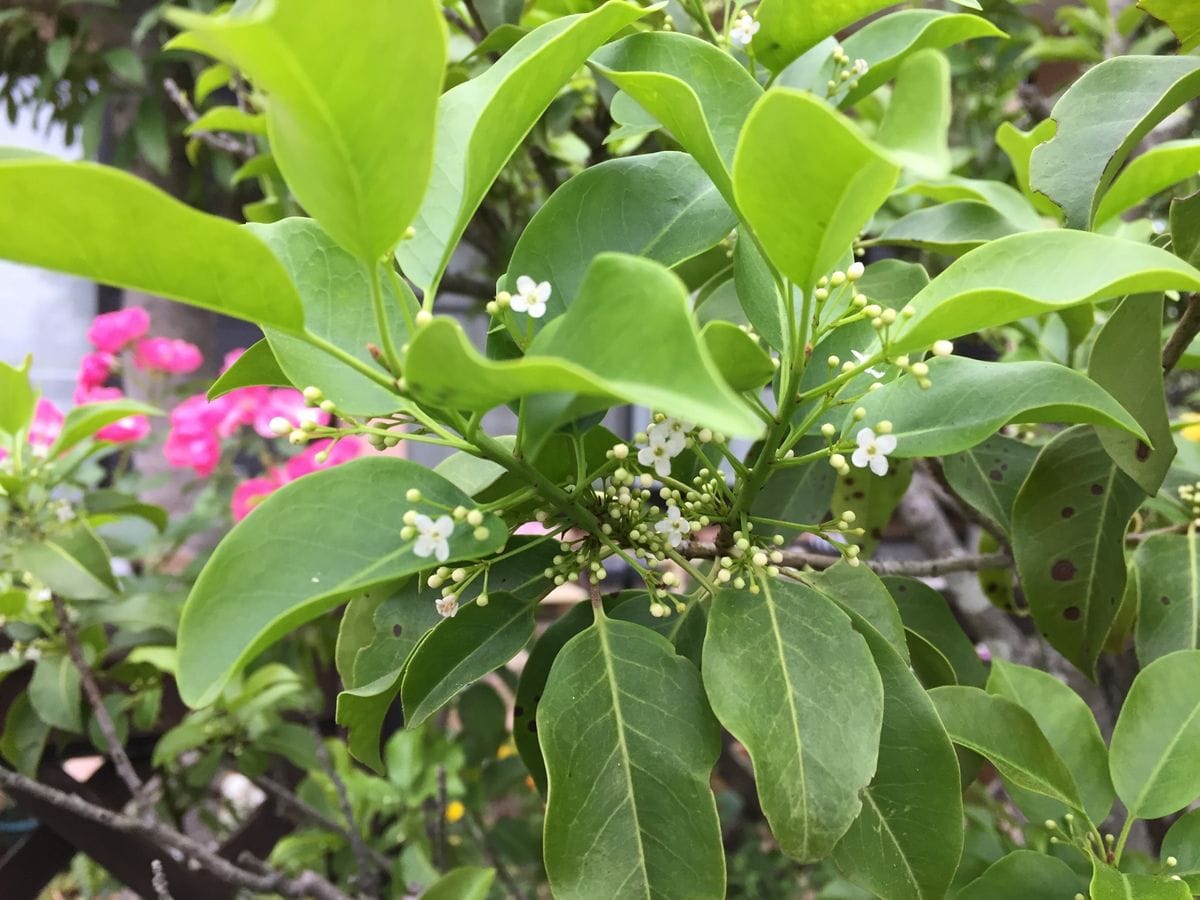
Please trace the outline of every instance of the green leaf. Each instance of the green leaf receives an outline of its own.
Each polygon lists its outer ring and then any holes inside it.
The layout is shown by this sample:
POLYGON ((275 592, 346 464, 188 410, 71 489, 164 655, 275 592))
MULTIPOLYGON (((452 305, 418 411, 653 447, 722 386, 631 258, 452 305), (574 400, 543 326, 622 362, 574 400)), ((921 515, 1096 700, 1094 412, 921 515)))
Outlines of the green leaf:
POLYGON ((844 257, 861 230, 884 202, 899 176, 899 169, 866 141, 849 121, 809 94, 781 87, 765 94, 750 114, 739 143, 734 164, 734 181, 737 203, 775 265, 801 289, 808 291, 844 257))
POLYGON ((1137 6, 1168 25, 1179 40, 1181 52, 1188 53, 1200 46, 1200 11, 1187 0, 1139 0, 1137 6))
POLYGON ((235 106, 219 106, 205 112, 185 128, 185 135, 191 136, 199 132, 229 132, 262 135, 267 135, 267 119, 265 115, 252 113, 235 106))
POLYGON ((9 706, 4 721, 4 726, 0 733, 0 754, 18 771, 30 777, 36 777, 51 727, 41 720, 33 709, 27 692, 18 694, 9 706))
POLYGON ((30 424, 37 402, 37 394, 30 383, 29 370, 32 360, 28 356, 21 368, 14 368, 0 360, 0 397, 4 397, 4 402, 0 409, 0 431, 11 437, 27 429, 30 424))
POLYGON ((913 195, 924 197, 946 204, 956 201, 975 201, 989 207, 1013 229, 1011 233, 1044 229, 1046 225, 1030 201, 1019 191, 1004 182, 950 176, 936 181, 921 181, 910 184, 895 193, 900 196, 913 195))
POLYGON ((70 409, 64 418, 62 429, 48 453, 52 456, 56 456, 70 449, 108 425, 128 417, 137 415, 152 416, 161 416, 163 411, 135 400, 125 399, 83 404, 70 409))
POLYGON ((80 673, 66 652, 45 652, 37 661, 29 684, 28 695, 33 709, 41 720, 51 726, 75 734, 83 733, 81 680, 80 673))
MULTIPOLYGON (((811 464, 776 468, 769 476, 763 490, 755 497, 751 509, 753 515, 801 524, 816 524, 825 521, 830 510, 837 473, 823 460, 815 460, 811 464)), ((773 525, 776 530, 786 535, 796 533, 773 525)), ((803 442, 797 448, 798 452, 805 452, 803 442)), ((817 448, 815 440, 809 450, 817 448)))
POLYGON ((202 104, 216 91, 229 85, 234 73, 230 67, 222 63, 216 63, 202 69, 196 76, 193 91, 193 102, 198 106, 202 104))
POLYGON ((564 311, 574 300, 595 257, 604 252, 621 252, 652 259, 670 268, 716 245, 729 234, 737 221, 703 170, 687 153, 665 152, 608 161, 587 169, 561 186, 535 215, 519 239, 508 267, 508 290, 515 290, 516 279, 523 274, 550 283, 553 289, 545 322, 564 311))
POLYGON ((1012 519, 1013 553, 1032 616, 1046 639, 1083 672, 1090 674, 1118 611, 1127 580, 1123 545, 1126 525, 1145 497, 1140 488, 1114 465, 1092 430, 1080 427, 1057 434, 1043 449, 1016 498, 1012 519))
POLYGON ((953 491, 1011 536, 1011 515, 1016 496, 1039 452, 1039 447, 999 435, 994 435, 981 444, 958 454, 948 456, 942 461, 946 479, 953 491))
POLYGON ((913 247, 947 255, 960 256, 986 243, 1027 230, 1018 226, 988 203, 969 200, 959 200, 932 207, 916 210, 892 222, 872 243, 884 245, 913 247))
POLYGON ((161 103, 157 97, 147 96, 140 104, 133 124, 132 135, 136 143, 139 154, 152 170, 160 176, 165 176, 169 171, 171 160, 171 152, 166 122, 161 103))
POLYGON ((544 839, 545 865, 555 897, 564 899, 630 895, 698 899, 725 897, 725 871, 720 829, 709 778, 720 751, 719 730, 707 704, 693 664, 676 655, 668 640, 636 624, 609 620, 599 611, 594 625, 571 639, 556 658, 537 715, 538 732, 548 771, 548 795, 544 839))
MULTIPOLYGON (((289 631, 335 607, 350 596, 428 568, 433 559, 415 556, 412 540, 400 540, 404 514, 412 509, 435 518, 456 505, 472 506, 471 499, 424 467, 397 458, 363 458, 295 480, 267 498, 222 540, 201 573, 185 605, 179 629, 179 685, 182 698, 193 707, 210 704, 235 672, 289 631), (413 504, 398 501, 410 487, 421 491, 423 501, 413 504)), ((459 523, 449 539, 452 560, 479 558, 502 547, 507 533, 502 521, 489 514, 483 524, 491 533, 486 541, 476 540, 468 523, 459 523)))
MULTIPOLYGON (((861 620, 869 624, 870 628, 890 643, 893 649, 907 665, 909 658, 909 651, 905 636, 905 628, 900 612, 887 587, 874 572, 864 566, 852 566, 841 560, 823 572, 805 573, 805 582, 842 607, 856 624, 861 620)), ((864 634, 870 644, 870 636, 860 627, 864 634)))
POLYGON ((495 876, 495 870, 490 868, 461 867, 451 871, 429 886, 421 895, 422 900, 485 900, 495 876))
POLYGON ((1094 871, 1090 887, 1090 897, 1094 900, 1129 900, 1134 897, 1138 900, 1191 900, 1193 894, 1183 882, 1170 880, 1166 875, 1132 874, 1124 873, 1112 867, 1093 860, 1094 871))
POLYGON ((37 579, 56 593, 72 599, 107 599, 117 590, 117 583, 112 573, 112 561, 106 547, 86 522, 77 522, 69 526, 40 537, 17 544, 11 548, 11 563, 16 570, 31 572, 37 579))
POLYGON ((701 331, 700 340, 715 363, 723 381, 737 391, 757 390, 771 380, 776 370, 771 358, 752 337, 733 323, 716 320, 708 322, 701 331))
POLYGON ((267 340, 263 339, 254 343, 214 382, 207 392, 207 399, 211 401, 240 388, 254 386, 294 387, 280 367, 267 340))
MULTIPOLYGON (((370 274, 366 266, 341 248, 313 219, 289 218, 271 224, 247 226, 271 250, 297 286, 304 311, 306 331, 331 344, 370 367, 377 368, 367 346, 381 342, 372 300, 370 274)), ((344 412, 367 415, 395 410, 404 403, 395 394, 312 344, 270 328, 265 329, 270 348, 289 382, 299 387, 316 386, 344 412)), ((387 324, 397 347, 409 340, 409 325, 417 304, 408 286, 400 279, 388 276, 389 263, 380 263, 380 276, 387 324)))
POLYGON ((1136 642, 1138 658, 1143 665, 1177 650, 1194 650, 1200 648, 1200 547, 1193 528, 1185 535, 1155 535, 1140 545, 1132 557, 1139 583, 1139 600, 1136 624, 1136 642))
POLYGON ((590 61, 593 67, 650 113, 695 158, 730 205, 734 207, 734 192, 730 175, 742 125, 763 90, 738 61, 711 44, 685 34, 649 33, 630 36, 596 52, 590 61))
POLYGON ((173 8, 165 14, 171 22, 188 30, 169 46, 203 51, 245 72, 269 97, 266 113, 272 153, 297 199, 341 246, 360 259, 374 261, 393 250, 416 215, 429 181, 434 157, 434 130, 446 59, 446 30, 438 0, 410 0, 402 5, 385 0, 361 0, 349 7, 337 0, 312 0, 304 4, 274 2, 210 17, 173 8))
POLYGON ((1157 294, 1150 297, 1131 296, 1122 301, 1096 338, 1088 364, 1088 375, 1134 415, 1148 436, 1148 443, 1122 430, 1100 427, 1096 434, 1115 463, 1151 497, 1158 492, 1176 454, 1164 393, 1162 358, 1162 296, 1157 294))
MULTIPOLYGON (((984 441, 1009 422, 1081 422, 1111 425, 1143 438, 1144 434, 1135 419, 1119 403, 1087 377, 1064 366, 1045 362, 989 363, 957 356, 931 359, 928 364, 932 387, 922 390, 914 377, 905 377, 885 384, 881 389, 868 393, 859 404, 867 411, 865 422, 891 421, 897 442, 894 458, 946 455, 961 452, 984 441), (980 403, 978 398, 987 396, 987 403, 980 403)), ((846 427, 858 430, 849 419, 846 427)))
POLYGON ((1011 900, 1015 897, 1029 897, 1050 896, 1067 898, 1074 897, 1086 887, 1082 878, 1065 862, 1055 857, 1031 850, 1015 850, 996 861, 986 871, 955 894, 955 900, 1011 900))
MULTIPOLYGON (((987 683, 988 692, 1016 702, 1030 713, 1051 745, 1063 760, 1078 785, 1089 819, 1095 823, 1103 823, 1110 813, 1115 796, 1108 768, 1108 751, 1094 716, 1086 702, 1060 679, 1046 672, 1002 660, 994 660, 987 683)), ((1030 798, 1018 796, 1016 800, 1031 821, 1058 820, 1068 811, 1059 806, 1042 802, 1031 808, 1030 798)))
POLYGON ((1115 726, 1110 746, 1110 769, 1115 790, 1132 817, 1145 819, 1159 818, 1181 810, 1200 796, 1200 697, 1195 690, 1200 674, 1200 651, 1186 650, 1162 657, 1147 665, 1135 678, 1115 726))
POLYGON ((913 638, 923 641, 938 651, 952 667, 956 683, 969 686, 983 687, 987 680, 987 672, 974 646, 959 624, 943 595, 918 579, 900 576, 888 576, 882 579, 898 609, 909 638, 909 647, 915 661, 918 655, 918 644, 913 638))
POLYGON ((914 53, 899 67, 889 104, 875 134, 875 140, 895 161, 919 177, 940 178, 948 176, 953 165, 948 144, 951 118, 950 65, 944 54, 933 48, 914 53))
POLYGON ((70 60, 72 39, 69 35, 63 35, 56 38, 47 45, 45 53, 45 60, 48 73, 55 79, 61 78, 70 60))
POLYGON ((486 410, 530 394, 563 393, 643 404, 731 435, 758 435, 762 423, 720 379, 716 367, 694 331, 688 298, 679 279, 655 262, 614 254, 603 254, 596 259, 569 311, 537 336, 524 359, 501 361, 487 360, 471 346, 457 322, 441 317, 419 331, 410 345, 405 376, 412 394, 438 406, 451 405, 461 409, 486 410))
MULTIPOLYGON (((610 2, 588 15, 564 17, 531 31, 481 75, 445 92, 438 105, 433 175, 415 224, 416 235, 399 246, 397 256, 404 273, 425 291, 439 281, 453 251, 472 216, 501 170, 560 90, 593 51, 616 32, 640 18, 647 11, 627 2, 610 2)), ((378 106, 399 128, 413 127, 383 103, 378 106)), ((394 46, 381 52, 395 53, 394 46)))
POLYGON ((656 631, 669 640, 678 654, 691 662, 699 670, 702 665, 703 645, 707 629, 707 618, 704 605, 695 599, 687 600, 685 611, 660 618, 654 617, 650 612, 651 597, 647 591, 632 590, 619 593, 612 598, 611 612, 609 605, 605 604, 605 611, 611 618, 635 623, 656 631))
POLYGON ((1121 56, 1104 61, 1088 71, 1070 86, 1053 108, 1052 117, 1059 127, 1053 138, 1032 152, 1031 185, 1063 208, 1069 228, 1090 228, 1101 198, 1136 145, 1163 119, 1200 93, 1200 58, 1159 56, 1121 56))
POLYGON ((756 332, 763 337, 770 346, 778 350, 783 358, 791 358, 792 333, 789 323, 787 308, 769 266, 752 240, 740 231, 734 249, 734 277, 737 299, 749 322, 756 332))
POLYGON ((294 333, 302 331, 303 315, 297 294, 282 267, 255 236, 226 219, 195 211, 141 180, 118 170, 87 163, 69 163, 33 158, 0 159, 0 192, 6 199, 0 210, 0 258, 63 272, 183 302, 294 333))
POLYGON ((1188 197, 1173 200, 1170 206, 1170 219, 1172 246, 1173 252, 1182 259, 1192 265, 1200 265, 1200 191, 1188 197))
POLYGON ((83 501, 89 517, 124 516, 140 518, 150 523, 161 533, 166 530, 168 523, 168 514, 164 508, 142 502, 135 496, 110 489, 91 490, 84 496, 83 501))
POLYGON ((1011 784, 1063 803, 1073 810, 1083 812, 1083 804, 1071 772, 1041 731, 1032 715, 1013 701, 989 694, 979 688, 963 686, 945 686, 932 689, 929 693, 952 740, 957 744, 983 756, 994 764, 1002 776, 1011 784))
POLYGON ((1176 290, 1200 290, 1200 272, 1164 250, 1131 241, 1071 230, 1022 233, 990 242, 956 260, 912 300, 913 318, 889 344, 893 353, 905 353, 928 347, 936 340, 958 336, 1032 316, 1128 294, 1176 290))
POLYGON ((819 42, 849 26, 892 4, 886 0, 812 0, 802 6, 790 0, 763 0, 757 12, 756 18, 762 27, 752 44, 755 57, 773 70, 778 71, 819 42))
POLYGON ((144 84, 146 79, 145 66, 142 60, 133 49, 126 47, 116 47, 104 52, 102 56, 106 64, 113 73, 131 84, 138 85, 144 84))
POLYGON ((878 766, 871 784, 863 791, 863 810, 834 849, 833 859, 852 881, 890 900, 915 900, 945 896, 955 874, 962 850, 962 803, 959 769, 955 752, 932 703, 895 646, 858 613, 847 610, 852 622, 867 642, 883 683, 884 707, 878 766))
POLYGON ((338 694, 335 713, 336 722, 347 729, 347 749, 352 756, 379 775, 385 774, 385 766, 380 751, 380 739, 385 719, 401 689, 403 669, 399 668, 370 682, 347 688, 338 694))
POLYGON ((1171 868, 1171 874, 1177 874, 1196 892, 1200 883, 1200 809, 1183 814, 1170 828, 1163 839, 1160 858, 1165 862, 1168 857, 1176 858, 1176 866, 1171 868))
POLYGON ((1132 160, 1116 179, 1099 204, 1095 218, 1096 224, 1102 224, 1151 198, 1167 188, 1191 178, 1200 172, 1200 140, 1177 140, 1159 144, 1132 160))
POLYGON ((844 107, 853 106, 892 78, 906 59, 926 48, 944 48, 966 41, 982 37, 1005 37, 1004 33, 982 16, 949 13, 941 10, 916 9, 899 11, 874 20, 862 26, 845 40, 842 47, 850 59, 865 59, 869 67, 866 73, 857 79, 858 86, 849 90, 840 104, 844 107))
POLYGON ((1009 122, 1002 123, 996 131, 996 142, 1009 158, 1012 165, 1016 182, 1021 191, 1040 213, 1058 219, 1062 217, 1062 210, 1047 196, 1034 190, 1030 182, 1032 158, 1035 149, 1051 139, 1055 134, 1057 127, 1053 119, 1045 119, 1027 132, 1022 131, 1009 122))
POLYGON ((759 595, 724 589, 714 598, 704 650, 703 680, 713 709, 724 726, 745 746, 752 760, 762 808, 783 851, 799 861, 826 857, 862 810, 861 792, 875 772, 883 708, 882 683, 864 639, 854 631, 846 614, 822 594, 800 584, 770 580, 759 595))
POLYGON ((407 727, 415 728, 452 699, 465 687, 507 662, 525 647, 534 634, 534 613, 536 604, 506 593, 492 593, 486 606, 470 603, 461 608, 457 615, 440 623, 419 643, 406 663, 401 695, 407 727))

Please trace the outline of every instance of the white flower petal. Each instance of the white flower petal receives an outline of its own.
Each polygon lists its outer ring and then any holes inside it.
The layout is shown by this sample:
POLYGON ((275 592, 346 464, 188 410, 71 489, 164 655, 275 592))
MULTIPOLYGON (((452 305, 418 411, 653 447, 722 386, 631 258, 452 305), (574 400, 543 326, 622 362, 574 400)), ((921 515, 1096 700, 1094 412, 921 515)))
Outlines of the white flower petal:
POLYGON ((522 294, 514 294, 511 298, 509 305, 512 311, 520 313, 524 313, 528 311, 529 305, 526 297, 522 294))
POLYGON ((871 471, 876 475, 883 476, 887 474, 889 466, 888 460, 886 456, 880 454, 871 457, 869 463, 871 471))
POLYGON ((660 478, 670 477, 671 472, 671 467, 670 458, 666 456, 657 456, 654 462, 654 467, 656 472, 660 478))
POLYGON ((413 553, 419 557, 429 557, 435 552, 436 543, 434 539, 428 535, 422 534, 416 540, 413 546, 413 553))
POLYGON ((881 435, 876 437, 875 442, 876 447, 879 453, 885 455, 893 453, 897 446, 897 438, 893 435, 881 435))
POLYGON ((443 539, 448 538, 454 529, 454 523, 452 518, 448 515, 443 515, 436 520, 433 524, 443 539))
POLYGON ((537 284, 532 278, 526 275, 518 276, 516 284, 518 293, 527 297, 533 295, 537 289, 537 284))
POLYGON ((652 441, 650 446, 641 448, 638 452, 637 460, 641 465, 646 466, 654 465, 658 457, 655 451, 655 447, 652 441))
POLYGON ((857 433, 856 441, 859 448, 868 448, 876 442, 876 436, 873 430, 868 427, 864 427, 857 433))
MULTIPOLYGON (((447 540, 443 539, 436 542, 435 553, 436 559, 440 562, 444 562, 450 557, 450 546, 447 540)), ((885 472, 886 470, 886 459, 885 461, 885 472)))
POLYGON ((870 463, 871 457, 866 448, 861 447, 854 451, 851 457, 851 461, 854 466, 860 468, 866 468, 870 463))
POLYGON ((543 317, 547 311, 547 304, 540 299, 536 299, 529 304, 528 311, 529 317, 537 319, 543 317))
POLYGON ((543 304, 550 299, 552 292, 552 285, 548 282, 544 281, 536 285, 533 293, 537 300, 543 304))
POLYGON ((433 530, 434 524, 431 518, 424 514, 417 514, 413 520, 413 524, 420 534, 424 535, 433 530))
POLYGON ((657 533, 665 533, 671 531, 673 527, 669 520, 664 519, 657 522, 654 527, 657 533))

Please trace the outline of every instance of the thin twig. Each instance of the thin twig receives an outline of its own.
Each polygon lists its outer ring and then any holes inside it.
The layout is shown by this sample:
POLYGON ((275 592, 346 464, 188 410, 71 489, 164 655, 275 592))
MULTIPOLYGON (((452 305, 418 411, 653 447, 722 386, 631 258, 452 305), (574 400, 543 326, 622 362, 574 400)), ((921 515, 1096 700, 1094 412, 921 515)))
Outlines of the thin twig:
POLYGON ((1184 353, 1200 331, 1200 294, 1194 293, 1188 296, 1184 310, 1171 337, 1163 350, 1162 365, 1165 373, 1172 372, 1184 353))
POLYGON ((173 900, 169 890, 169 886, 161 860, 155 859, 151 861, 151 886, 155 893, 156 900, 173 900))
POLYGON ((246 871, 194 840, 166 826, 123 815, 43 784, 0 766, 0 787, 12 793, 23 794, 124 834, 142 837, 162 849, 173 849, 199 864, 215 877, 233 886, 264 894, 274 893, 293 898, 316 898, 320 900, 351 900, 348 896, 315 872, 305 871, 294 879, 267 868, 260 874, 246 871))
POLYGON ((356 821, 346 784, 336 770, 322 736, 316 725, 310 722, 309 728, 314 739, 318 763, 332 784, 346 822, 346 830, 344 834, 348 839, 359 869, 353 881, 360 892, 368 896, 375 896, 377 887, 372 857, 369 849, 364 842, 356 821))
POLYGON ((446 865, 446 814, 448 802, 446 768, 439 765, 436 770, 437 790, 436 798, 435 819, 433 826, 433 866, 439 872, 445 871, 446 865))
POLYGON ((149 822, 155 822, 157 818, 152 803, 146 798, 145 785, 134 768, 120 739, 115 725, 93 673, 84 656, 79 636, 63 598, 54 593, 53 602, 59 625, 64 637, 69 656, 80 677, 82 688, 94 715, 96 723, 108 746, 108 753, 119 776, 126 786, 140 815, 149 822))
MULTIPOLYGON (((879 574, 892 575, 907 575, 915 577, 933 577, 958 572, 971 572, 990 569, 1005 568, 1012 564, 1011 557, 1003 552, 980 555, 968 555, 926 560, 864 560, 862 564, 879 574)), ((790 568, 801 568, 808 567, 818 570, 828 569, 839 561, 841 556, 818 553, 804 550, 790 549, 784 551, 781 565, 790 568)), ((698 543, 689 543, 680 548, 683 555, 692 559, 714 559, 721 555, 714 544, 698 543)))
MULTIPOLYGON (((190 135, 219 150, 248 158, 254 156, 256 152, 255 148, 226 134, 204 131, 196 131, 190 135)), ((190 124, 201 118, 184 92, 174 80, 168 77, 163 80, 164 91, 190 124)))

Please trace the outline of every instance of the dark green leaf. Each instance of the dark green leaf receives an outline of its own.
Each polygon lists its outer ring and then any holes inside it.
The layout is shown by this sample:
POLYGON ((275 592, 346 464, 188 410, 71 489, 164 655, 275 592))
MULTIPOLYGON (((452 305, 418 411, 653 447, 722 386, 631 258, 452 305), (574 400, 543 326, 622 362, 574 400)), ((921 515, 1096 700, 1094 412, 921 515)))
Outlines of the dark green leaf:
POLYGON ((1011 535, 1011 513, 1018 492, 1039 453, 1038 447, 995 434, 979 445, 961 453, 946 457, 943 461, 945 477, 954 492, 1003 529, 1011 535))
POLYGON ((1139 546, 1133 557, 1139 584, 1139 599, 1136 625, 1137 655, 1143 666, 1176 650, 1194 650, 1200 648, 1200 546, 1193 528, 1185 535, 1166 534, 1153 536, 1139 546))
POLYGON ((0 733, 0 753, 18 771, 30 777, 36 777, 51 727, 43 722, 33 710, 27 692, 17 695, 7 710, 3 729, 0 733))
POLYGON ((1077 874, 1063 860, 1032 850, 1016 850, 1003 857, 989 867, 984 873, 964 887, 955 895, 955 900, 1011 900, 1015 897, 1029 897, 1050 896, 1068 898, 1077 896, 1080 891, 1087 889, 1084 879, 1077 874))
POLYGON ((422 900, 485 900, 495 876, 495 870, 489 868, 463 867, 451 871, 432 884, 421 894, 422 900))
POLYGON ((48 725, 76 734, 82 733, 83 727, 81 681, 80 673, 66 652, 46 652, 37 660, 28 689, 29 701, 40 719, 48 725))
POLYGON ((112 561, 106 547, 86 522, 77 522, 38 539, 30 539, 13 547, 11 553, 12 564, 17 570, 30 572, 51 590, 65 597, 82 600, 109 598, 118 588, 112 572, 112 561))
MULTIPOLYGON (((851 566, 842 560, 824 571, 806 574, 805 579, 809 585, 828 597, 849 613, 853 622, 864 621, 876 632, 890 643, 897 655, 907 664, 909 657, 909 649, 906 641, 904 624, 899 610, 887 586, 875 573, 865 566, 851 566)), ((870 636, 863 632, 869 643, 870 636)))
POLYGON ((987 673, 974 646, 964 632, 943 596, 931 587, 918 579, 901 576, 888 576, 882 579, 894 600, 910 638, 909 646, 915 659, 918 652, 911 639, 911 634, 919 637, 937 650, 952 666, 957 684, 979 687, 983 687, 987 679, 987 673))

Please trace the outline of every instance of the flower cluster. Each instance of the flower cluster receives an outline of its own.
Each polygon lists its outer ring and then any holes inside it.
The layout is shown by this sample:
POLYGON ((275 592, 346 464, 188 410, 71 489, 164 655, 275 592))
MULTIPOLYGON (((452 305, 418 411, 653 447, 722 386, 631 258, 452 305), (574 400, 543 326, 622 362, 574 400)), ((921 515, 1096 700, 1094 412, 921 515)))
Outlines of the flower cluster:
POLYGON ((838 44, 831 55, 835 66, 833 77, 827 83, 827 93, 830 98, 843 90, 854 90, 858 85, 858 80, 869 71, 869 65, 866 60, 861 58, 851 61, 842 46, 838 44))
MULTIPOLYGON (((646 432, 635 435, 635 443, 646 444, 638 450, 637 460, 640 465, 653 469, 660 478, 670 477, 672 460, 692 444, 695 425, 684 420, 657 414, 646 432)), ((694 439, 704 444, 720 438, 709 429, 704 428, 695 433, 694 439)), ((627 448, 622 452, 620 444, 613 452, 627 454, 627 448)), ((618 455, 617 459, 624 459, 626 455, 618 455)))
MULTIPOLYGON (((403 516, 404 525, 400 535, 402 540, 413 541, 412 551, 416 556, 424 558, 432 557, 443 564, 451 557, 450 540, 458 524, 464 523, 473 529, 472 535, 478 542, 489 539, 490 531, 484 524, 484 513, 480 510, 459 506, 435 517, 409 509, 403 516)), ((477 605, 486 606, 488 602, 487 586, 490 562, 482 562, 452 569, 440 565, 427 579, 427 586, 441 590, 441 596, 435 600, 435 608, 443 618, 456 616, 462 594, 482 575, 482 591, 474 598, 477 605)), ((424 498, 418 489, 412 488, 405 495, 410 504, 421 502, 424 498)))
POLYGON ((742 11, 736 20, 729 33, 730 43, 735 47, 742 49, 749 47, 762 25, 757 21, 747 11, 742 11))
POLYGON ((539 319, 545 316, 548 310, 548 302, 552 294, 552 285, 547 281, 537 282, 529 275, 521 275, 516 280, 517 294, 506 291, 499 292, 494 300, 488 303, 486 309, 490 315, 497 316, 506 309, 510 309, 514 312, 527 314, 534 319, 539 319))
POLYGON ((235 521, 240 521, 268 496, 285 485, 316 471, 332 467, 364 455, 369 450, 367 442, 355 436, 347 436, 334 441, 324 440, 312 443, 301 453, 287 460, 283 465, 269 467, 265 474, 242 481, 234 490, 231 500, 231 512, 235 521))
POLYGON ((95 349, 82 359, 76 383, 75 403, 97 402, 97 394, 120 368, 120 355, 131 349, 133 366, 147 373, 190 374, 200 368, 204 361, 202 353, 195 345, 183 340, 163 337, 146 337, 151 323, 149 314, 142 307, 131 307, 96 316, 86 335, 95 349))
MULTIPOLYGON (((829 463, 841 476, 850 474, 850 465, 860 468, 868 468, 878 476, 887 475, 889 468, 888 456, 897 449, 897 438, 891 434, 893 427, 891 421, 883 420, 876 424, 875 428, 863 427, 857 432, 851 458, 848 463, 841 450, 851 448, 837 441, 837 428, 829 422, 821 427, 821 434, 831 441, 829 463)), ((860 406, 853 413, 854 421, 861 421, 865 416, 865 410, 860 406)))

